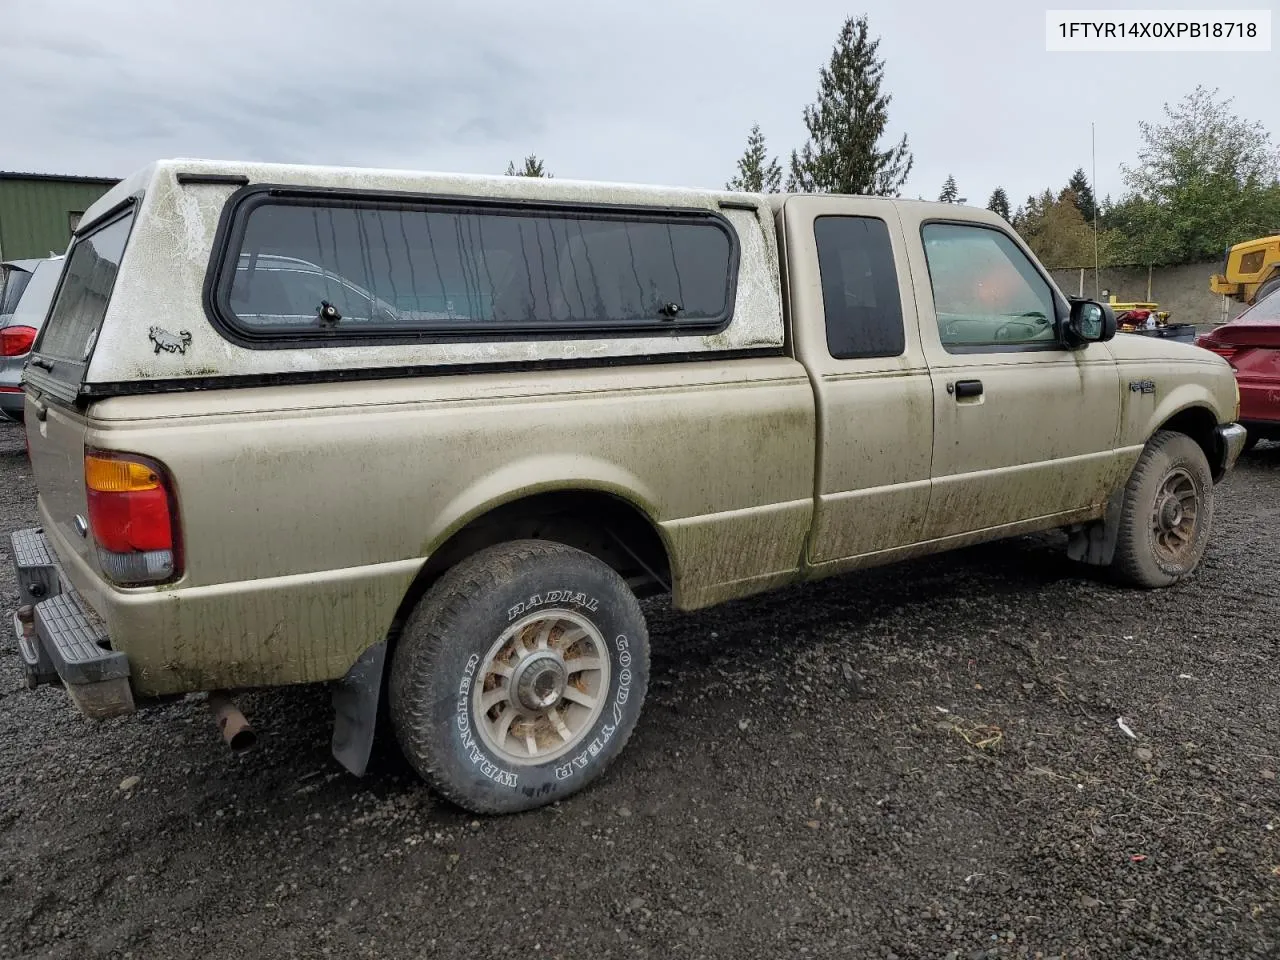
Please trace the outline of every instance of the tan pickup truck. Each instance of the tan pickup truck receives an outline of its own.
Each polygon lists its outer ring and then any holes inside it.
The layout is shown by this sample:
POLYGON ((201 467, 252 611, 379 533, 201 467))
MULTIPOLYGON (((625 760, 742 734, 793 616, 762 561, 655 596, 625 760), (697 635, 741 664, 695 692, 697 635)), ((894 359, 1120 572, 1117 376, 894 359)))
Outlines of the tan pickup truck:
POLYGON ((62 682, 85 713, 108 716, 166 696, 207 691, 233 744, 248 733, 229 693, 280 684, 334 683, 334 755, 356 774, 365 770, 381 700, 408 759, 442 795, 475 812, 514 812, 566 796, 594 779, 626 743, 645 697, 649 647, 638 595, 669 593, 676 608, 693 609, 858 568, 1030 531, 1068 529, 1070 554, 1139 587, 1169 586, 1195 569, 1209 536, 1215 484, 1234 463, 1243 442, 1232 370, 1218 356, 1191 346, 1116 334, 1108 307, 1064 297, 1009 226, 991 213, 958 206, 845 196, 764 196, 565 181, 168 160, 128 177, 82 217, 51 310, 26 371, 26 425, 42 526, 12 537, 21 602, 13 620, 29 682, 62 682))

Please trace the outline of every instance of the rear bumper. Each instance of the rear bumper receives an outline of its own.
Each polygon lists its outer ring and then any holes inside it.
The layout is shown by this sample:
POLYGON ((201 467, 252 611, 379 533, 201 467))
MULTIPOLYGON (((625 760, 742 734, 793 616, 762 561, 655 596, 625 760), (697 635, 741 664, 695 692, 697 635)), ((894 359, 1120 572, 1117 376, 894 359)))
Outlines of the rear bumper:
POLYGON ((1214 465, 1214 477, 1215 481, 1220 479, 1234 467, 1244 449, 1247 438, 1246 428, 1237 423, 1231 423, 1217 426, 1215 430, 1218 455, 1217 461, 1214 465))
POLYGON ((12 617, 21 665, 28 685, 62 682, 78 708, 89 717, 102 718, 130 713, 135 710, 128 659, 123 652, 111 650, 105 626, 69 584, 41 527, 14 532, 11 536, 11 555, 19 591, 20 608, 12 617))

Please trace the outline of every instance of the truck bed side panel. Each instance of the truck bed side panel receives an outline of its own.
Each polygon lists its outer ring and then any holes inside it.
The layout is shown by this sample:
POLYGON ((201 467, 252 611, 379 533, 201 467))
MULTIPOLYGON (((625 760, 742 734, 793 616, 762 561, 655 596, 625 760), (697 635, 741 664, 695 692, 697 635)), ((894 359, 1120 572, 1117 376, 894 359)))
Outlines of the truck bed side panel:
POLYGON ((106 618, 114 642, 129 655, 141 693, 323 680, 341 675, 364 648, 382 637, 422 561, 460 526, 495 505, 549 489, 593 489, 613 493, 633 503, 657 524, 670 553, 677 606, 694 607, 761 589, 795 576, 812 512, 815 424, 811 388, 800 364, 786 357, 234 390, 112 399, 92 408, 86 442, 103 448, 147 453, 167 464, 176 482, 188 566, 182 580, 171 588, 122 592, 103 587, 83 564, 71 564, 69 575, 106 618))

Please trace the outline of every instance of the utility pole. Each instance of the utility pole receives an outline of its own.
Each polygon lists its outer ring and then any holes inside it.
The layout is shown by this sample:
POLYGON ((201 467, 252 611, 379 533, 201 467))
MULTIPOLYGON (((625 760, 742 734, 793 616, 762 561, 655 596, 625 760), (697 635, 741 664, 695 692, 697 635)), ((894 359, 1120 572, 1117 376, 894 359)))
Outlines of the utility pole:
POLYGON ((1096 200, 1097 194, 1096 163, 1096 124, 1091 120, 1092 179, 1093 183, 1092 187, 1094 199, 1093 240, 1095 259, 1095 299, 1100 298, 1098 235, 1098 204, 1096 200))

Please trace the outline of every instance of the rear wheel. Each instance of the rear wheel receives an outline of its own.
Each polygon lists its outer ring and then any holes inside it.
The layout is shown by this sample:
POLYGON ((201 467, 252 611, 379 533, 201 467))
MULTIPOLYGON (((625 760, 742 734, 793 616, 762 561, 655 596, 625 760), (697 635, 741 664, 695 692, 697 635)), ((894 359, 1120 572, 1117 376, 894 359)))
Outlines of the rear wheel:
POLYGON ((1184 434, 1161 430, 1148 442, 1126 485, 1112 570, 1121 581, 1144 588, 1168 587, 1194 571, 1203 556, 1211 525, 1213 509, 1213 480, 1205 454, 1196 442, 1184 434))
POLYGON ((644 618, 633 595, 617 572, 587 553, 546 541, 518 541, 483 550, 447 572, 416 607, 393 654, 388 701, 393 725, 406 758, 432 787, 459 806, 476 813, 508 813, 534 808, 570 795, 597 778, 624 747, 638 718, 648 680, 648 641, 644 618))

